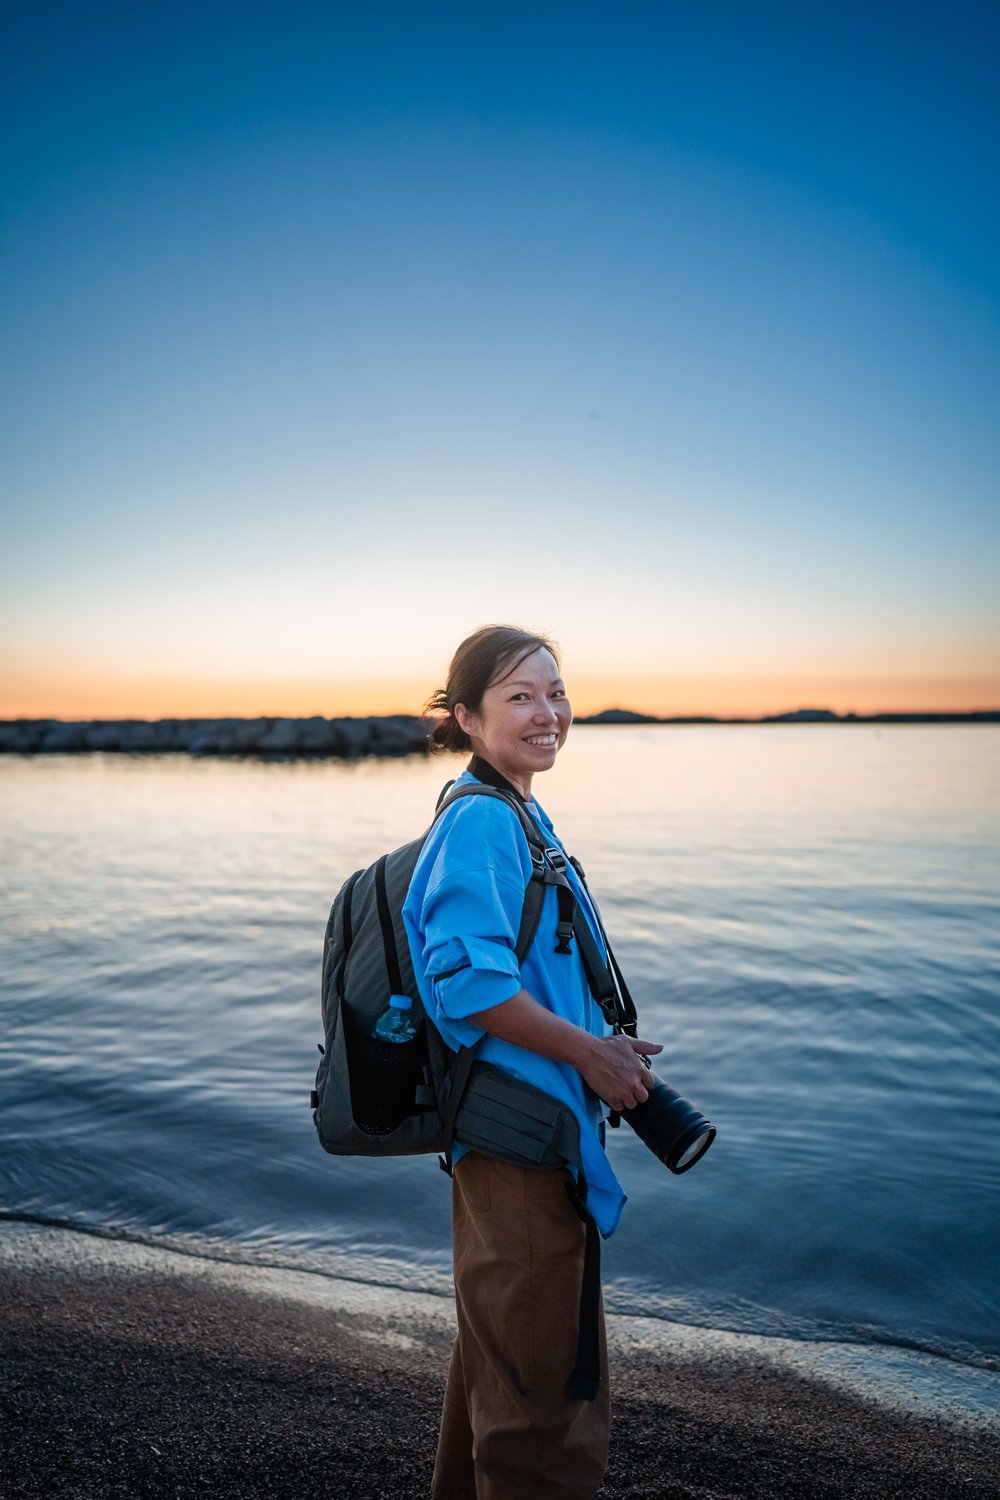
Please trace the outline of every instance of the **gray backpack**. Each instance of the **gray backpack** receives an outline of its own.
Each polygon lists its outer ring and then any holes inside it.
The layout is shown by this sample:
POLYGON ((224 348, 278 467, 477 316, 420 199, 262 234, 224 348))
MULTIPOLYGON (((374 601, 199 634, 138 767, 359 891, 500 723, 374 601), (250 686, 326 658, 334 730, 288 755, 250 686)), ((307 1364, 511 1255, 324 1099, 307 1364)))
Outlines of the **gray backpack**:
MULTIPOLYGON (((477 1048, 449 1049, 422 1008, 401 911, 427 833, 351 875, 333 904, 325 934, 322 975, 323 1046, 311 1103, 320 1144, 330 1154, 374 1156, 441 1152, 450 1171, 452 1140, 506 1160, 534 1167, 579 1166, 579 1126, 573 1111, 547 1093, 476 1057, 477 1048), (380 1043, 371 1035, 392 994, 410 997, 417 1037, 406 1044, 380 1043)), ((569 954, 575 936, 593 994, 607 1014, 616 1001, 615 983, 581 915, 565 873, 566 855, 548 844, 518 799, 499 788, 479 783, 445 787, 434 818, 462 796, 483 795, 501 799, 518 819, 530 847, 533 870, 527 885, 515 951, 520 964, 535 939, 547 886, 556 886, 559 902, 559 951, 569 954)))

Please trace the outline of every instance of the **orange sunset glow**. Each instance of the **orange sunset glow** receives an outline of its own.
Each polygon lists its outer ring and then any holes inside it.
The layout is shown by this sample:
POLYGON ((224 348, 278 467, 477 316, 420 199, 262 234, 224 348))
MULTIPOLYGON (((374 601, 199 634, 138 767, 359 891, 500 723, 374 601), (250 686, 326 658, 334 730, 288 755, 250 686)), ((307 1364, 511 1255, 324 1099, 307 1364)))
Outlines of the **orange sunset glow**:
MULTIPOLYGON (((137 719, 284 716, 290 717, 418 713, 435 684, 432 673, 423 679, 373 678, 364 682, 327 679, 249 682, 184 680, 69 680, 19 685, 0 700, 0 718, 137 719)), ((785 676, 638 679, 566 675, 576 715, 582 717, 614 706, 666 717, 692 715, 752 718, 807 707, 863 715, 882 712, 968 712, 1000 705, 1000 680, 986 677, 953 679, 880 679, 785 676)))

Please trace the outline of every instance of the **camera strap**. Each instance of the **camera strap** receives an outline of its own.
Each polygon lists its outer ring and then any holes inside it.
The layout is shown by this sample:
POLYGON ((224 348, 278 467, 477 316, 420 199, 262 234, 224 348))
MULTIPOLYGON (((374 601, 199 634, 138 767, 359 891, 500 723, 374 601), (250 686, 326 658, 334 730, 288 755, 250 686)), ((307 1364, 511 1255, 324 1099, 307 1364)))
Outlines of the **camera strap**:
POLYGON ((569 1199, 585 1226, 585 1241, 580 1303, 577 1348, 569 1385, 571 1398, 589 1401, 595 1400, 599 1392, 601 1379, 600 1338, 600 1275, 601 1261, 600 1236, 596 1223, 587 1206, 587 1184, 582 1172, 567 1180, 566 1189, 569 1199))
POLYGON ((587 894, 598 925, 607 955, 606 963, 584 917, 577 911, 574 921, 574 931, 592 995, 610 1024, 620 1031, 635 1036, 637 1029, 637 1012, 626 981, 609 942, 597 905, 589 889, 582 865, 575 857, 570 856, 570 861, 587 894))

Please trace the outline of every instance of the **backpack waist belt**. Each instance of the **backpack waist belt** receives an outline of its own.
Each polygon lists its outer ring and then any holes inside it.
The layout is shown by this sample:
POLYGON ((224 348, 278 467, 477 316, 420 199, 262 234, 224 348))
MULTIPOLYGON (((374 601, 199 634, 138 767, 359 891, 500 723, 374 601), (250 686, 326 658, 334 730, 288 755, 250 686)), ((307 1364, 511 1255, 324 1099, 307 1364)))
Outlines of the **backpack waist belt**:
POLYGON ((455 1115, 453 1137, 461 1145, 521 1166, 548 1169, 570 1166, 580 1169, 580 1132, 578 1120, 569 1107, 541 1089, 488 1062, 474 1059, 455 1115))

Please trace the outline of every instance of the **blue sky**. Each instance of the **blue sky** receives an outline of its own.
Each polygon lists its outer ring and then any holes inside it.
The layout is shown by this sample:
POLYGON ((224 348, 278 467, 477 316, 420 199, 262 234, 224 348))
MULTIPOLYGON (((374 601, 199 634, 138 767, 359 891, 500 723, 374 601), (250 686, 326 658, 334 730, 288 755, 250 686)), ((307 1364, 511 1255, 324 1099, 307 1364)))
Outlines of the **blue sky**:
POLYGON ((841 707, 985 706, 1000 701, 998 422, 997 10, 993 6, 581 4, 11 6, 4 56, 3 417, 2 712, 354 711, 418 706, 464 632, 495 617, 546 627, 561 640, 581 707, 626 700, 666 710, 797 707, 788 694, 841 707))

